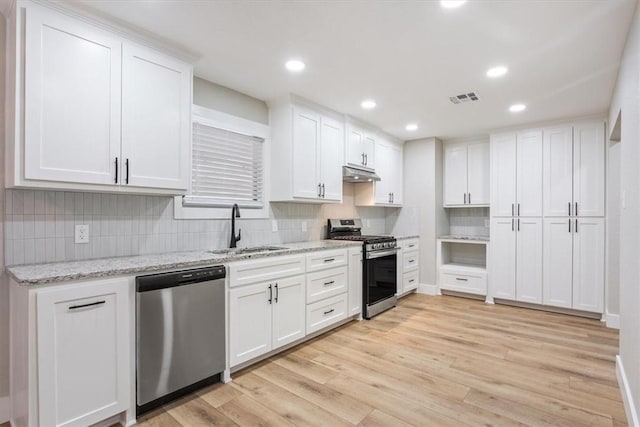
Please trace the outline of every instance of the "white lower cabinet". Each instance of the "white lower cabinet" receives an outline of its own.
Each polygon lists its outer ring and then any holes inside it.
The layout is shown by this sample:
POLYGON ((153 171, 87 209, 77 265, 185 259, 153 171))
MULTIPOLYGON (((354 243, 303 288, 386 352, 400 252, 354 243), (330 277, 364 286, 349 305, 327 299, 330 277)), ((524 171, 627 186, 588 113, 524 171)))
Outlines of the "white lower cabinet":
POLYGON ((419 283, 419 239, 413 239, 399 240, 398 242, 397 265, 396 263, 397 273, 397 295, 404 296, 418 287, 419 283))
POLYGON ((131 296, 133 288, 130 278, 120 278, 84 282, 33 289, 12 283, 11 288, 12 307, 20 310, 12 313, 12 323, 21 325, 12 331, 12 388, 15 392, 13 421, 16 426, 26 425, 61 426, 69 427, 91 425, 125 412, 130 408, 132 360, 131 296))
POLYGON ((308 334, 318 331, 335 323, 345 319, 348 317, 347 308, 347 293, 338 295, 307 305, 307 321, 306 330, 308 334))
POLYGON ((604 250, 605 238, 603 218, 546 218, 545 222, 544 245, 545 256, 544 269, 544 304, 585 311, 602 313, 603 309, 604 281, 604 250))
POLYGON ((542 218, 493 218, 491 223, 490 280, 491 293, 493 297, 532 303, 542 303, 542 218))

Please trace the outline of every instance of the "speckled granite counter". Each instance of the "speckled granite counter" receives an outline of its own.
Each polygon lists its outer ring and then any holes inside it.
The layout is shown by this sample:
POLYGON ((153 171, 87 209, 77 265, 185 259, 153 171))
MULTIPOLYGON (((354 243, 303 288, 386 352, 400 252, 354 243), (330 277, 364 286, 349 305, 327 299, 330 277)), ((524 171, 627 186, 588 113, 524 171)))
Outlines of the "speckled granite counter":
POLYGON ((397 236, 398 235, 394 236, 397 240, 404 240, 411 239, 415 239, 421 237, 418 235, 403 235, 397 236))
POLYGON ((222 254, 203 251, 179 252, 126 257, 121 257, 65 262, 15 266, 6 268, 10 275, 21 285, 36 285, 74 280, 152 272, 153 271, 177 269, 221 264, 243 260, 303 253, 330 249, 343 248, 362 245, 358 242, 338 241, 323 240, 322 241, 291 243, 275 245, 284 249, 265 252, 238 254, 222 254))
POLYGON ((485 242, 489 242, 491 237, 487 236, 471 236, 449 235, 444 235, 442 236, 437 237, 442 240, 451 240, 468 241, 485 242))

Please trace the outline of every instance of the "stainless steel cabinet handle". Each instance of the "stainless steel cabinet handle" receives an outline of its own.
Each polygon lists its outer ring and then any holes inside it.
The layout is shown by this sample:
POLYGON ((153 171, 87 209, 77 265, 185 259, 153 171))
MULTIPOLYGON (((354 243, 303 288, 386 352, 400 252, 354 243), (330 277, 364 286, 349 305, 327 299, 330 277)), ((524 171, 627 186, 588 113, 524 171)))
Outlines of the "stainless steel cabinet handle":
POLYGON ((321 185, 322 184, 318 183, 317 188, 317 196, 320 197, 321 197, 321 185))
POLYGON ((368 164, 368 153, 365 153, 365 166, 369 165, 368 164))
POLYGON ((465 282, 469 280, 465 278, 456 278, 457 281, 465 281, 465 282))
POLYGON ((517 222, 517 230, 520 231, 520 220, 518 217, 517 222))
POLYGON ((333 313, 335 310, 336 309, 331 309, 329 310, 324 312, 323 314, 326 315, 333 313))
POLYGON ((361 155, 362 159, 361 163, 364 167, 365 163, 365 156, 364 151, 361 155))
POLYGON ((119 176, 118 169, 118 157, 116 157, 115 160, 115 182, 117 185, 118 181, 118 174, 119 176))
POLYGON ((467 196, 465 192, 464 195, 464 204, 467 204, 467 196))
POLYGON ((276 292, 275 297, 275 303, 279 302, 278 301, 279 293, 278 284, 276 281, 275 288, 276 292))
POLYGON ((321 197, 324 198, 325 198, 325 185, 323 182, 321 186, 322 190, 322 194, 321 197))
POLYGON ((324 282, 324 286, 329 286, 334 284, 335 282, 333 279, 332 281, 326 282, 324 282))
POLYGON ((568 222, 568 232, 571 233, 571 219, 569 219, 568 222))
POLYGON ((571 202, 568 202, 568 216, 571 216, 571 202))
POLYGON ((129 184, 129 169, 130 167, 129 160, 128 157, 125 161, 126 172, 125 179, 125 184, 129 184))
POLYGON ((329 259, 324 259, 324 261, 325 263, 335 261, 335 258, 327 258, 329 259))
POLYGON ((575 232, 578 233, 578 220, 576 217, 575 222, 575 232))
POLYGON ((514 203, 512 203, 512 216, 514 216, 514 203))
POLYGON ((514 218, 512 218, 512 231, 514 231, 514 218))
POLYGON ((269 304, 272 304, 273 297, 273 293, 272 286, 270 283, 268 290, 269 288, 269 298, 268 300, 269 304))
POLYGON ((471 204, 471 193, 468 193, 468 203, 471 204))
POLYGON ((393 192, 391 193, 392 197, 392 203, 394 203, 395 198, 395 194, 393 192))
POLYGON ((578 212, 578 202, 575 202, 575 207, 574 212, 576 217, 577 216, 579 215, 578 212))
POLYGON ((84 308, 101 305, 106 303, 105 299, 101 301, 98 301, 91 303, 76 305, 71 306, 67 309, 70 310, 74 310, 84 308))
POLYGON ((389 198, 388 200, 390 204, 392 202, 392 198, 391 193, 388 193, 389 198))
POLYGON ((520 203, 518 203, 517 206, 517 215, 519 218, 520 214, 520 203))

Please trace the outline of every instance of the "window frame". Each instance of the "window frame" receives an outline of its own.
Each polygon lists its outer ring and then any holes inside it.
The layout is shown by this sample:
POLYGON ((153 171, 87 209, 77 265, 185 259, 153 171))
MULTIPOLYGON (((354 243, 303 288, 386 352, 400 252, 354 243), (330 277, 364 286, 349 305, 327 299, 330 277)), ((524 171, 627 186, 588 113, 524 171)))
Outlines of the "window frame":
MULTIPOLYGON (((206 125, 233 132, 263 138, 263 204, 262 208, 242 208, 241 213, 243 219, 269 219, 269 189, 270 183, 269 178, 270 158, 270 127, 267 125, 194 104, 191 111, 190 136, 189 142, 190 166, 192 161, 192 134, 193 124, 196 120, 206 125)), ((230 218, 231 207, 209 206, 183 206, 183 196, 175 196, 174 201, 174 215, 176 219, 226 219, 230 218)), ((192 182, 190 169, 189 190, 185 195, 190 194, 192 182)))

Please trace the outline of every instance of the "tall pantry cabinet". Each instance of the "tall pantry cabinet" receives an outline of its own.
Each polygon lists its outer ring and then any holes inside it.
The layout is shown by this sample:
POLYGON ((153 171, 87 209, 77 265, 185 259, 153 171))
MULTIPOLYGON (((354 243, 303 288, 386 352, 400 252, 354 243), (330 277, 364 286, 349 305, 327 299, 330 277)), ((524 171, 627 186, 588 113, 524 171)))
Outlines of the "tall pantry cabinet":
POLYGON ((599 313, 603 312, 604 290, 604 256, 605 129, 603 121, 594 120, 535 130, 495 134, 491 136, 491 237, 490 278, 493 297, 599 313))

